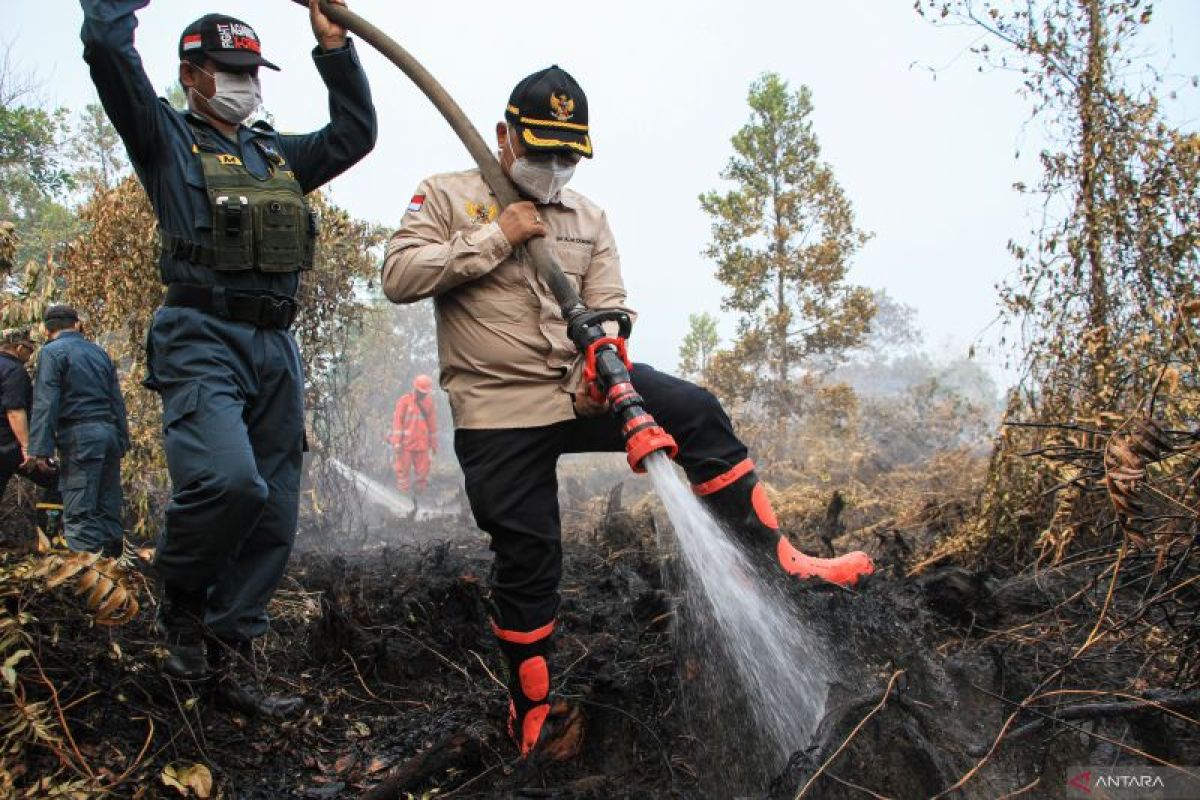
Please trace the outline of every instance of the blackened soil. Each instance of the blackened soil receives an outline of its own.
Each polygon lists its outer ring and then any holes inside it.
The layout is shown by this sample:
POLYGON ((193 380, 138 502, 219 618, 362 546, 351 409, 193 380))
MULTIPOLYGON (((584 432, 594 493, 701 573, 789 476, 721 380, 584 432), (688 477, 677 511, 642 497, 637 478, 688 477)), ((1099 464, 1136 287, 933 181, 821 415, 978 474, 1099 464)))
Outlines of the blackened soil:
MULTIPOLYGON (((504 672, 489 629, 485 582, 491 557, 482 539, 453 519, 412 522, 425 544, 338 555, 311 550, 297 555, 273 607, 275 627, 256 653, 260 674, 268 689, 302 693, 309 706, 303 717, 285 722, 249 718, 212 707, 206 688, 169 681, 158 674, 151 592, 143 586, 143 612, 128 626, 95 627, 68 590, 9 598, 7 613, 24 612, 44 679, 28 658, 19 667, 26 702, 58 702, 74 740, 27 747, 15 770, 19 790, 53 774, 63 783, 85 771, 113 797, 180 797, 160 781, 167 764, 205 764, 216 780, 212 797, 281 800, 289 798, 426 797, 693 798, 744 796, 793 798, 807 785, 807 798, 933 798, 974 766, 1011 709, 1002 698, 1020 696, 1029 682, 1005 671, 1003 657, 962 647, 963 629, 930 611, 928 588, 898 579, 875 579, 858 592, 790 585, 796 611, 827 643, 839 668, 815 740, 780 772, 735 785, 733 765, 752 762, 733 734, 749 715, 724 725, 700 724, 686 701, 691 655, 675 647, 673 597, 662 587, 660 557, 647 543, 569 542, 554 662, 556 695, 568 703, 560 719, 568 741, 581 741, 577 755, 565 762, 536 766, 520 764, 505 732, 504 672), (392 793, 366 794, 390 782, 392 793)), ((1046 735, 1004 746, 954 798, 996 798, 1025 788, 1024 797, 1062 797, 1062 769, 1095 756, 1086 737, 1046 735)), ((0 552, 0 568, 18 563, 17 552, 0 552)))

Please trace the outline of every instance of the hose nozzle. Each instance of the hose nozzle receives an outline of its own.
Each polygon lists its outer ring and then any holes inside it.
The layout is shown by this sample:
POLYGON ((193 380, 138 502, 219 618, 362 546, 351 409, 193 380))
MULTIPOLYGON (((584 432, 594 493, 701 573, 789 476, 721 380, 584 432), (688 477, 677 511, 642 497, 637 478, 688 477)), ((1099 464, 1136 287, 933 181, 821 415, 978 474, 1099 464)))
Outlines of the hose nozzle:
POLYGON ((649 420, 649 426, 626 435, 626 442, 627 460, 632 470, 636 473, 642 474, 647 472, 643 462, 650 454, 660 451, 665 451, 668 458, 674 459, 678 452, 678 446, 674 439, 663 429, 655 423, 652 417, 645 415, 649 420))
POLYGON ((630 468, 637 473, 645 473, 644 461, 652 452, 664 451, 672 460, 679 451, 676 442, 654 419, 645 408, 645 403, 632 384, 630 374, 632 367, 627 355, 626 342, 631 326, 628 314, 620 310, 580 311, 572 315, 568 328, 572 339, 584 355, 583 381, 596 400, 608 402, 612 412, 620 422, 630 468), (619 336, 607 336, 602 324, 609 321, 618 323, 619 336))

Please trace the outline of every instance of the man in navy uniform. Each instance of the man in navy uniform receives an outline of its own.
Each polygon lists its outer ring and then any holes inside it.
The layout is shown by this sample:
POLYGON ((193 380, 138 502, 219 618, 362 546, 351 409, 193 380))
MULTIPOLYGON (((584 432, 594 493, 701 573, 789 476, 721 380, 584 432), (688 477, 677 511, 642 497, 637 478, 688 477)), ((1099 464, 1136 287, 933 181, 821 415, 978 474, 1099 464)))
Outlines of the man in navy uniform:
POLYGON ((159 624, 169 655, 162 666, 168 675, 189 681, 216 675, 216 699, 246 713, 288 715, 302 708, 301 698, 264 695, 251 668, 249 643, 268 629, 267 605, 284 572, 295 537, 304 433, 301 363, 290 328, 301 271, 311 268, 318 226, 305 197, 370 153, 376 138, 376 118, 368 84, 352 42, 311 0, 311 22, 317 45, 312 57, 329 93, 330 124, 307 135, 280 135, 263 122, 245 125, 261 102, 259 68, 278 69, 263 57, 259 38, 249 24, 213 13, 190 24, 178 40, 179 80, 187 94, 188 110, 180 113, 158 98, 134 47, 135 14, 150 0, 82 0, 84 54, 106 112, 125 143, 133 165, 155 209, 162 237, 160 271, 168 291, 148 333, 148 386, 162 395, 165 450, 174 489, 155 563, 164 585, 159 624))
POLYGON ((33 401, 33 384, 25 366, 36 349, 28 330, 13 329, 0 334, 0 410, 0 483, 0 498, 4 495, 9 480, 14 474, 26 478, 44 488, 52 488, 57 485, 57 470, 52 468, 43 471, 35 468, 35 461, 28 456, 29 436, 29 416, 33 401))
POLYGON ((50 469, 49 460, 58 448, 65 538, 72 550, 119 556, 122 551, 123 533, 120 461, 130 444, 126 412, 115 367, 105 350, 82 336, 78 314, 71 306, 57 305, 48 308, 43 319, 49 341, 39 354, 30 427, 28 454, 35 461, 37 470, 44 473, 50 469))

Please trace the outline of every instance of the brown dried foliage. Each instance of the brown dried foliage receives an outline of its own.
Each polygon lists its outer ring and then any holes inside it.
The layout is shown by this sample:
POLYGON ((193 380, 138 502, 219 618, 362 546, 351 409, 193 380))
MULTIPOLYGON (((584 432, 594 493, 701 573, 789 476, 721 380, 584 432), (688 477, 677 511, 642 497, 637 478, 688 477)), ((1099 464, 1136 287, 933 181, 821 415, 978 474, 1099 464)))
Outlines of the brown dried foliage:
POLYGON ((98 625, 110 626, 126 624, 136 616, 140 608, 135 585, 130 582, 128 574, 113 559, 102 557, 97 554, 96 553, 49 554, 30 577, 42 581, 46 589, 55 589, 71 581, 74 587, 73 594, 80 597, 98 625))

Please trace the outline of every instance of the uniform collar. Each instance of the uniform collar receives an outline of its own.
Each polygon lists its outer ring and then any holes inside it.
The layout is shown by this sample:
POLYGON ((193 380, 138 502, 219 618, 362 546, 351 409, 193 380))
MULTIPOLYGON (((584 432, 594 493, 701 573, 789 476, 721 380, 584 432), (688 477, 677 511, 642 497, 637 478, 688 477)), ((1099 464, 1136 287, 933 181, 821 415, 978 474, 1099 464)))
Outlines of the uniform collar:
POLYGON ((64 330, 55 337, 55 341, 72 338, 82 338, 82 334, 78 331, 74 330, 64 330))
MULTIPOLYGON (((579 203, 577 197, 568 195, 564 189, 557 197, 553 198, 547 203, 537 205, 560 206, 571 211, 577 211, 579 208, 579 203)), ((495 197, 494 193, 489 189, 489 195, 495 197)))
MULTIPOLYGON (((189 109, 184 112, 186 117, 190 124, 201 127, 209 131, 213 134, 220 140, 230 141, 228 137, 214 126, 209 119, 198 114, 189 109)), ((239 125, 237 131, 237 138, 240 139, 245 126, 239 125)))
POLYGON ((25 366, 25 362, 21 361, 21 359, 14 354, 6 352, 0 352, 0 358, 7 358, 17 364, 23 367, 25 366))
MULTIPOLYGON (((237 139, 240 140, 247 137, 268 137, 275 131, 264 121, 257 121, 253 125, 239 124, 237 130, 237 139)), ((184 113, 191 124, 202 126, 218 137, 227 141, 231 141, 206 118, 197 114, 188 108, 184 113)))
POLYGON ((552 200, 550 204, 555 204, 560 205, 567 209, 574 211, 578 210, 579 206, 578 199, 574 192, 569 192, 569 190, 564 188, 559 194, 558 197, 552 200))

